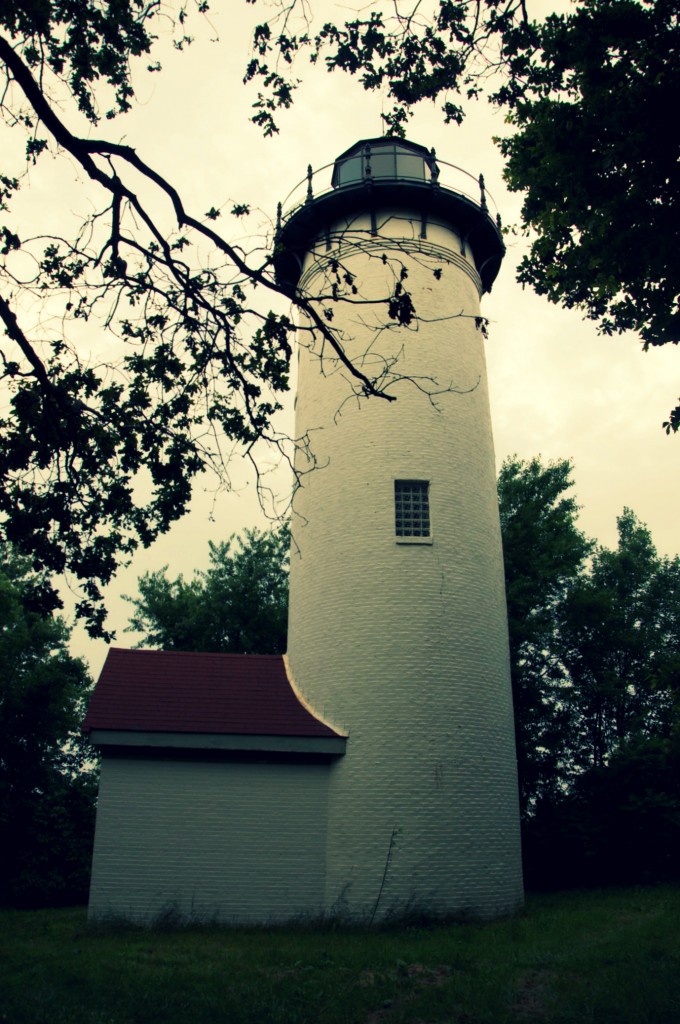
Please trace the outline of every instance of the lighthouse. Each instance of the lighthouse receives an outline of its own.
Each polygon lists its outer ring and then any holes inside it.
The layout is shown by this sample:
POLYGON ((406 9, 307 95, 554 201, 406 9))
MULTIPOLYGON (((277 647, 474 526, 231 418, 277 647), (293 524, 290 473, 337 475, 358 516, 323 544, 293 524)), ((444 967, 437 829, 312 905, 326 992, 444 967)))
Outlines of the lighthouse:
POLYGON ((329 166, 309 175, 280 212, 273 261, 279 285, 306 310, 299 326, 288 652, 285 656, 111 649, 89 705, 83 727, 102 758, 89 911, 92 920, 113 915, 144 924, 172 920, 259 924, 326 917, 369 924, 413 914, 444 918, 463 913, 487 918, 515 911, 522 901, 518 803, 503 568, 480 298, 492 286, 504 253, 502 237, 483 185, 418 144, 384 137, 359 141, 329 166))
POLYGON ((492 286, 505 252, 499 225, 490 213, 483 184, 436 158, 434 152, 406 140, 382 138, 359 141, 322 172, 309 171, 303 193, 284 209, 278 225, 275 264, 278 281, 293 295, 303 296, 339 342, 339 352, 310 318, 300 323, 296 409, 296 491, 293 503, 287 672, 297 695, 316 717, 346 739, 345 755, 331 763, 328 787, 323 906, 327 913, 370 922, 413 911, 444 916, 465 913, 489 917, 515 910, 522 902, 518 802, 503 566, 480 299, 492 286), (371 386, 388 397, 370 395, 371 386))

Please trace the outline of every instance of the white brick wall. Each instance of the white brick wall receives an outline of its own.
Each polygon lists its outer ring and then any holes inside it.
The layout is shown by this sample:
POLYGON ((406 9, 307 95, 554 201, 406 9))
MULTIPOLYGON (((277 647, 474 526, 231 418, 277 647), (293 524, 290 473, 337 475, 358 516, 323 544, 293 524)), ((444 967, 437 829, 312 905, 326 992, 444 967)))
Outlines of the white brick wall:
POLYGON ((334 305, 334 326, 344 332, 349 352, 366 371, 399 356, 398 369, 419 382, 421 390, 405 380, 390 390, 399 397, 395 403, 353 397, 346 371, 302 335, 297 402, 296 436, 308 433, 318 468, 304 477, 294 505, 288 662, 299 689, 327 722, 350 734, 346 755, 331 768, 326 902, 357 915, 373 914, 393 841, 377 916, 415 903, 445 913, 467 910, 488 915, 514 910, 522 899, 516 778, 502 559, 482 334, 474 323, 479 311, 478 278, 455 233, 439 225, 422 245, 417 239, 421 224, 386 210, 379 218, 381 237, 370 238, 365 220, 338 226, 339 247, 327 252, 323 241, 307 262, 301 285, 310 291, 327 290, 324 275, 328 260, 341 255, 344 268, 356 274, 361 297, 384 297, 393 259, 406 265, 417 311, 432 321, 413 330, 379 331, 386 307, 334 305), (404 546, 394 540, 393 478, 429 479, 433 544, 404 546), (430 400, 421 389, 442 393, 430 400))
POLYGON ((185 919, 239 922, 266 922, 319 913, 323 905, 328 765, 317 763, 160 760, 103 757, 90 898, 90 916, 97 919, 112 914, 148 924, 168 912, 185 919))

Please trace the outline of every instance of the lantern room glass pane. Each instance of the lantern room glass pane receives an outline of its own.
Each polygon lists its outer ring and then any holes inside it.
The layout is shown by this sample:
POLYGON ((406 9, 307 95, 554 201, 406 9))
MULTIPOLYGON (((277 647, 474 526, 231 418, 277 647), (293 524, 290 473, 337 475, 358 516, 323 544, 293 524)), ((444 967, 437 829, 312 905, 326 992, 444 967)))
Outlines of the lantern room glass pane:
POLYGON ((363 158, 361 152, 337 164, 335 169, 336 179, 337 186, 345 186, 362 180, 363 176, 363 158))
POLYGON ((419 180, 422 181, 430 178, 429 168, 421 156, 409 152, 397 151, 396 172, 397 177, 419 180))
POLYGON ((370 158, 372 176, 379 178, 392 178, 396 177, 396 164, 394 147, 384 148, 379 149, 372 149, 370 158))

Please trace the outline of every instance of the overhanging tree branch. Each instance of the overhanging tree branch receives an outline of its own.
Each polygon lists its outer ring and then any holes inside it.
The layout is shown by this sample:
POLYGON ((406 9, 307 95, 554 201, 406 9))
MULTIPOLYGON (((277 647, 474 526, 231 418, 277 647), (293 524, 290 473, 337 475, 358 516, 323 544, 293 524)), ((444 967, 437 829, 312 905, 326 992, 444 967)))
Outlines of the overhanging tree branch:
MULTIPOLYGON (((52 71, 73 94, 87 118, 97 123, 91 86, 101 76, 118 88, 119 110, 131 94, 125 66, 116 62, 129 44, 130 14, 137 0, 106 9, 116 56, 111 66, 104 50, 73 53, 72 73, 81 77, 77 86, 60 63, 71 27, 61 28, 68 13, 59 0, 54 3, 56 34, 0 36, 0 56, 7 76, 1 111, 13 125, 28 131, 27 157, 33 164, 47 146, 46 135, 108 196, 106 205, 85 217, 73 239, 46 234, 20 238, 12 226, 0 227, 0 268, 29 318, 40 311, 41 321, 25 332, 6 298, 0 307, 0 321, 18 355, 2 352, 3 379, 8 391, 4 417, 0 413, 0 525, 5 536, 51 575, 67 571, 81 594, 77 609, 93 634, 105 635, 101 588, 140 544, 147 546, 185 512, 196 476, 207 468, 216 471, 220 487, 230 487, 225 438, 257 467, 256 445, 270 445, 288 461, 287 441, 272 424, 287 386, 294 328, 291 318, 248 301, 244 288, 255 285, 270 296, 291 298, 276 282, 271 256, 256 260, 228 242, 213 226, 188 213, 176 188, 127 145, 77 135, 68 128, 46 90, 52 71), (90 350, 91 329, 80 328, 96 318, 121 345, 103 360, 90 350), (33 278, 20 280, 10 262, 19 251, 32 255, 36 269, 33 278), (152 209, 153 191, 168 200, 174 218, 170 233, 152 209), (216 254, 206 266, 201 244, 208 243, 216 254)), ((348 356, 342 334, 330 323, 329 304, 348 300, 342 288, 323 300, 299 294, 293 301, 305 318, 301 331, 318 336, 357 393, 396 400, 387 390, 397 375, 366 368, 348 356)), ((103 9, 97 0, 85 0, 73 17, 91 31, 103 9)), ((0 210, 5 210, 20 181, 0 175, 0 210)), ((390 317, 388 294, 375 303, 390 317)), ((219 214, 212 208, 205 217, 211 222, 219 214)), ((13 31, 2 13, 0 24, 13 31)))
MULTIPOLYGON (((111 245, 116 256, 120 237, 120 203, 127 201, 145 224, 164 253, 168 266, 178 278, 177 261, 173 258, 168 241, 147 212, 139 198, 115 173, 107 174, 92 160, 94 155, 118 157, 159 188, 170 199, 179 229, 188 227, 214 244, 250 282, 262 285, 278 295, 288 297, 266 270, 270 263, 269 258, 262 267, 251 267, 220 234, 196 218, 187 213, 177 190, 162 176, 141 159, 132 147, 101 140, 82 139, 73 135, 56 114, 25 64, 7 40, 0 35, 0 57, 12 74, 40 120, 59 146, 74 157, 92 180, 97 182, 113 195, 111 245)), ((336 334, 329 328, 312 303, 302 298, 297 298, 295 302, 329 344, 348 371, 360 382, 365 393, 391 401, 395 396, 388 395, 356 367, 347 356, 336 334)))

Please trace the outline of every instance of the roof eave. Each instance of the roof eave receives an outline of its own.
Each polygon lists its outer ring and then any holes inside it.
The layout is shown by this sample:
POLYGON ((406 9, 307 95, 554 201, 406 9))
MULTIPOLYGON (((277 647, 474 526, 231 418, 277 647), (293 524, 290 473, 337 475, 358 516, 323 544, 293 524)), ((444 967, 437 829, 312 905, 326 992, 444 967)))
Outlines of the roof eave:
POLYGON ((122 730, 94 728, 89 731, 89 743, 105 752, 108 748, 167 749, 188 749, 200 751, 229 751, 283 753, 292 753, 314 755, 341 756, 345 753, 347 738, 340 736, 303 736, 212 733, 186 733, 159 731, 122 730))

